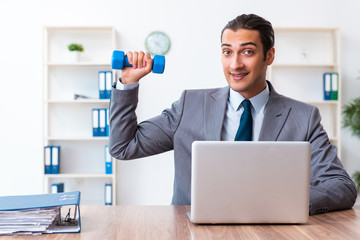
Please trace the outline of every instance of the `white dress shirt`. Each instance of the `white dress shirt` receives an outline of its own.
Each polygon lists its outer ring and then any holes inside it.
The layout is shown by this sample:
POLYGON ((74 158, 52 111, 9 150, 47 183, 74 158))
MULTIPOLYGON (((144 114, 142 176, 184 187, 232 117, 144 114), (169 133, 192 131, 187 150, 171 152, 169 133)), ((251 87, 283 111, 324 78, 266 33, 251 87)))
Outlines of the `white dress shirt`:
MULTIPOLYGON (((240 123, 240 119, 244 109, 240 103, 245 99, 242 95, 230 88, 229 98, 227 103, 227 107, 224 120, 223 127, 221 134, 221 140, 226 141, 234 141, 236 133, 240 123)), ((262 126, 267 103, 269 98, 269 93, 270 93, 268 85, 266 83, 266 88, 262 92, 255 96, 249 99, 252 105, 251 109, 253 122, 253 129, 252 140, 257 142, 259 137, 260 131, 262 126)))

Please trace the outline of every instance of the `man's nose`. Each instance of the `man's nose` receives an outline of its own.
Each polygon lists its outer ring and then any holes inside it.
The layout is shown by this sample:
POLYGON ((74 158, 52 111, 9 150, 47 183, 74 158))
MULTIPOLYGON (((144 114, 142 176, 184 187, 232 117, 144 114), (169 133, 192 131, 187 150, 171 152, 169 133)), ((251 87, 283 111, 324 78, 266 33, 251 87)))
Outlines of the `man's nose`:
POLYGON ((240 55, 234 55, 234 56, 231 60, 231 66, 230 64, 231 69, 237 69, 242 68, 244 67, 244 63, 243 60, 240 55))

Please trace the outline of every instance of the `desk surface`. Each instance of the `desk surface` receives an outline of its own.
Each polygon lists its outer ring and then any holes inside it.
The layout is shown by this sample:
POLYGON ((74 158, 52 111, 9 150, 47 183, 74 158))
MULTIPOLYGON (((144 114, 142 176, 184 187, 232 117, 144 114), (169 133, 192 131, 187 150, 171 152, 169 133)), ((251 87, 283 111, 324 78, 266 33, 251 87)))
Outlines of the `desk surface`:
POLYGON ((47 234, 40 236, 6 236, 10 239, 49 239, 53 240, 72 239, 84 239, 88 240, 93 239, 99 240, 116 239, 172 239, 245 239, 249 240, 254 239, 314 239, 318 240, 339 239, 360 239, 360 206, 357 206, 350 210, 334 212, 311 216, 307 224, 299 225, 196 225, 190 222, 186 214, 190 210, 190 206, 81 206, 81 222, 82 228, 81 233, 59 234, 47 234))

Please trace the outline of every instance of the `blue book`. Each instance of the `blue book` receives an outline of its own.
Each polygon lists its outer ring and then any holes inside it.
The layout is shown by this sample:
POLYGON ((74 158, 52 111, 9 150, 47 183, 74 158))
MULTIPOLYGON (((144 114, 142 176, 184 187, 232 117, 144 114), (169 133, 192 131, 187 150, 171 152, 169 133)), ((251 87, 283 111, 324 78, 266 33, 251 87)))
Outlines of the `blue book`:
POLYGON ((331 100, 331 73, 329 72, 327 72, 323 74, 323 86, 324 96, 324 100, 331 100))
POLYGON ((106 136, 106 109, 104 108, 100 109, 99 110, 99 136, 106 136))
POLYGON ((51 174, 59 174, 60 156, 60 146, 51 146, 51 174))
POLYGON ((92 123, 93 137, 95 137, 99 136, 99 109, 92 109, 92 123))
POLYGON ((104 193, 105 197, 104 195, 105 198, 105 205, 112 205, 112 184, 108 183, 106 183, 105 186, 105 192, 104 190, 105 194, 104 193))
POLYGON ((51 187, 50 192, 53 193, 59 193, 64 192, 64 183, 54 183, 56 184, 52 184, 51 187))
POLYGON ((105 145, 104 149, 105 165, 105 173, 108 174, 112 174, 112 158, 110 154, 109 153, 109 146, 107 145, 105 145))
MULTIPOLYGON (((0 197, 0 211, 6 213, 16 216, 17 220, 21 220, 22 218, 26 218, 26 214, 24 215, 22 211, 26 210, 26 212, 39 215, 39 218, 33 218, 32 223, 35 225, 43 224, 44 218, 40 218, 40 214, 48 214, 49 217, 53 218, 52 223, 42 227, 44 229, 32 230, 30 231, 26 229, 27 225, 18 225, 16 229, 11 232, 10 230, 4 234, 6 235, 27 234, 58 233, 81 232, 80 215, 80 210, 79 206, 80 200, 80 191, 75 192, 71 192, 51 194, 28 195, 12 196, 8 196, 0 197)), ((6 225, 11 227, 14 223, 7 219, 3 219, 0 215, 2 226, 6 225)))
POLYGON ((51 146, 45 146, 44 149, 44 165, 45 171, 44 169, 45 174, 51 174, 51 167, 52 169, 51 162, 51 146))
POLYGON ((110 99, 111 95, 112 81, 112 73, 111 71, 107 71, 106 73, 105 71, 105 95, 106 99, 110 99))
POLYGON ((109 126, 109 108, 106 108, 105 110, 106 114, 105 118, 106 116, 106 131, 105 136, 109 136, 109 129, 110 131, 109 126))
POLYGON ((98 74, 99 90, 99 99, 106 99, 106 93, 105 88, 106 82, 105 77, 106 79, 106 72, 102 71, 99 71, 98 74))

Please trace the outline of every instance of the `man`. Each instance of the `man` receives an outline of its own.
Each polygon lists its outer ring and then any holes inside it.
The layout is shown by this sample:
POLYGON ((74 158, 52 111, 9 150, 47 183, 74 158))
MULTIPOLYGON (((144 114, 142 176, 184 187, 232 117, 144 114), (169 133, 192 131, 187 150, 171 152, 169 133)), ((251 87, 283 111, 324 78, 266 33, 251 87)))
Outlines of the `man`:
POLYGON ((252 129, 249 140, 258 141, 310 141, 312 150, 311 159, 310 214, 351 208, 355 201, 357 194, 354 183, 343 168, 320 122, 321 118, 317 108, 291 99, 278 94, 270 83, 266 81, 266 75, 267 67, 272 64, 275 55, 274 42, 274 33, 270 22, 254 14, 246 15, 244 14, 229 22, 225 27, 221 35, 222 63, 225 76, 229 86, 224 88, 184 91, 180 99, 160 115, 141 123, 137 125, 135 111, 138 100, 139 79, 151 72, 152 61, 148 53, 138 52, 131 52, 127 53, 130 62, 134 66, 123 69, 121 79, 113 90, 110 108, 110 154, 117 159, 129 159, 138 158, 174 150, 175 168, 174 193, 172 203, 176 205, 190 205, 191 165, 191 145, 194 140, 220 140, 231 141, 235 139, 241 116, 244 110, 241 103, 245 98, 250 101, 252 124, 252 129))

